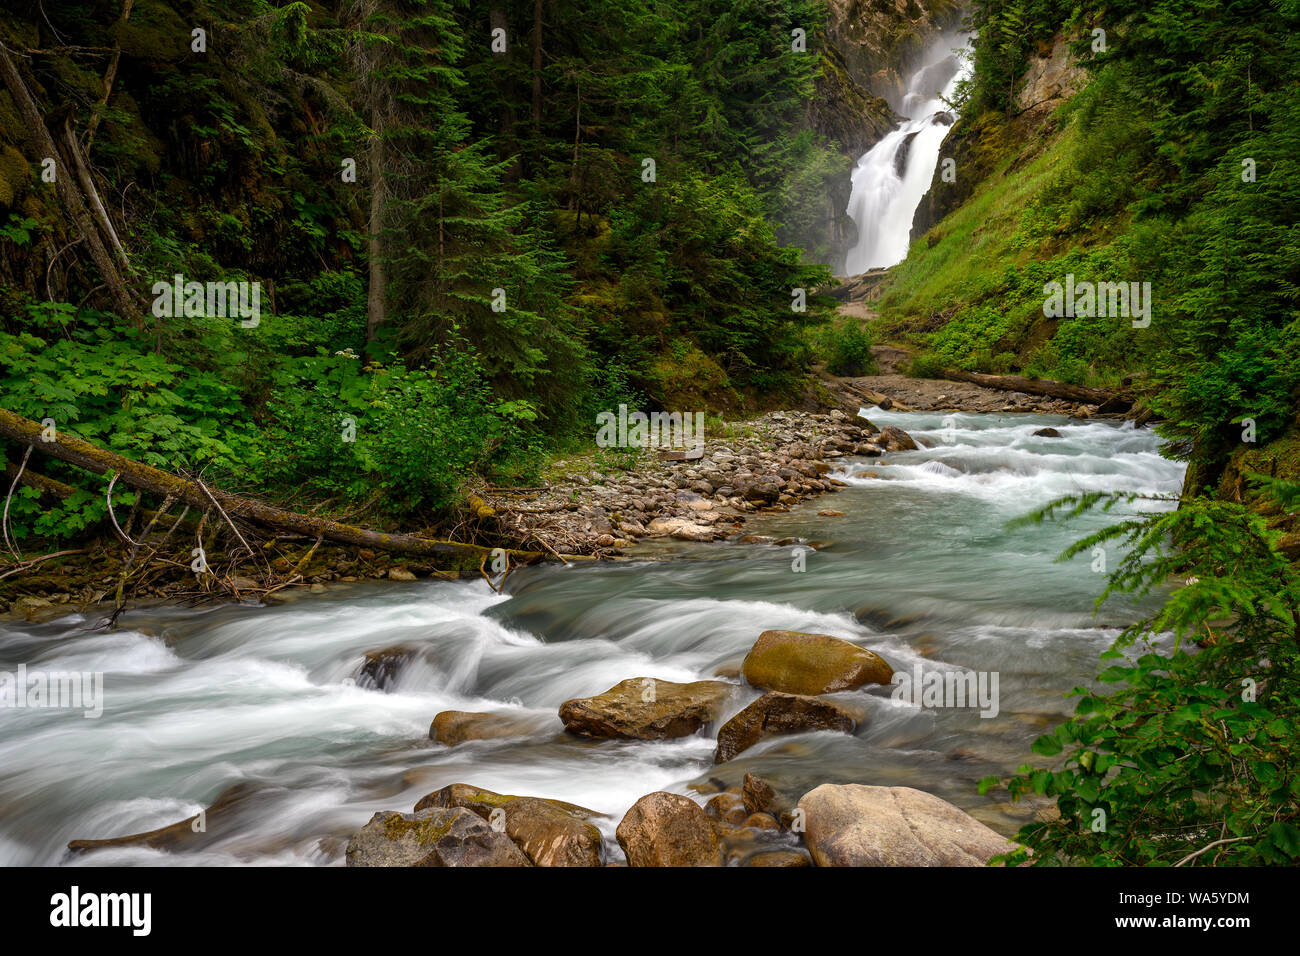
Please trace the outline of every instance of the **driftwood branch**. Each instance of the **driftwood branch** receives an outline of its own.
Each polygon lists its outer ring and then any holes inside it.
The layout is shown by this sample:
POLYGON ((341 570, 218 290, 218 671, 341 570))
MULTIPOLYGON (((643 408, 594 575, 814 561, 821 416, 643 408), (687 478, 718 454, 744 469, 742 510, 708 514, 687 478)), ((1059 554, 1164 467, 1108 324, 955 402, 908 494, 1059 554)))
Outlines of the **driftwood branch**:
POLYGON ((15 490, 21 479, 32 451, 32 446, 28 444, 21 463, 16 470, 4 503, 2 520, 0 520, 0 528, 3 532, 3 539, 6 547, 17 561, 21 561, 22 559, 15 542, 11 541, 8 529, 8 519, 11 501, 15 490))

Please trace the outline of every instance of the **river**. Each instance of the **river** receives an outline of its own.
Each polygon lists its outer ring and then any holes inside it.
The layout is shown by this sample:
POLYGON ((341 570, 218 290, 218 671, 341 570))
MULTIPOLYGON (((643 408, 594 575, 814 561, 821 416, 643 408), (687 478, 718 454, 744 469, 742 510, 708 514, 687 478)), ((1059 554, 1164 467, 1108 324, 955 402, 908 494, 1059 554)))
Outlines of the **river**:
MULTIPOLYGON (((934 446, 879 459, 843 458, 837 473, 849 486, 783 513, 751 517, 746 532, 816 542, 799 563, 792 546, 664 543, 636 550, 645 559, 585 566, 538 566, 513 572, 502 595, 481 582, 353 583, 270 607, 154 608, 128 613, 116 631, 93 630, 86 618, 0 626, 0 670, 103 671, 106 707, 97 720, 69 710, 0 708, 0 864, 341 864, 346 838, 380 809, 409 810, 422 795, 456 781, 509 793, 559 798, 604 812, 610 859, 619 859, 613 827, 636 798, 660 788, 685 793, 712 777, 730 786, 751 770, 790 790, 838 781, 913 786, 936 793, 1006 834, 1015 831, 1024 813, 976 792, 975 781, 1026 761, 1032 741, 1071 710, 1064 692, 1091 679, 1101 653, 1136 609, 1116 602, 1094 619, 1092 603, 1104 584, 1088 554, 1065 564, 1052 560, 1069 542, 1114 516, 1007 530, 1007 522, 1056 496, 1088 490, 1178 491, 1184 467, 1159 457, 1155 435, 1130 424, 1070 421, 1052 416, 872 412, 875 425, 895 424, 934 446), (853 735, 824 732, 769 739, 716 768, 709 735, 656 743, 583 740, 565 735, 555 712, 564 699, 602 692, 626 677, 699 680, 740 661, 761 631, 772 628, 829 633, 873 649, 894 666, 974 669, 999 674, 998 714, 898 706, 886 688, 854 694, 870 715, 853 735), (237 782, 249 784, 257 795, 192 853, 123 848, 70 857, 66 842, 146 831, 191 816, 237 782), (428 741, 429 721, 443 709, 510 711, 533 726, 527 736, 444 747, 428 741), (386 694, 354 683, 365 651, 411 643, 425 650, 386 694), (1059 439, 1031 434, 1046 425, 1059 429, 1059 439)), ((730 711, 757 696, 743 687, 730 711)))

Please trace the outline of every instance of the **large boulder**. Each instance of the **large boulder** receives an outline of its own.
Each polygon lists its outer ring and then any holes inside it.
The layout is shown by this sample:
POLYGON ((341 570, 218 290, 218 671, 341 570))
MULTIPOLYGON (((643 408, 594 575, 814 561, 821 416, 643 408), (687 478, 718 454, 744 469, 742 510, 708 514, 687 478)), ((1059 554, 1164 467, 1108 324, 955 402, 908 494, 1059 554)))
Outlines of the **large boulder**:
POLYGON ((762 633, 746 657, 742 666, 742 676, 750 684, 761 689, 801 695, 815 695, 856 688, 869 683, 890 684, 893 669, 876 654, 844 640, 827 635, 778 630, 769 630, 762 633))
POLYGON ((439 867, 490 866, 510 867, 531 865, 526 856, 503 832, 499 832, 474 813, 466 809, 428 808, 411 814, 383 811, 376 813, 368 823, 349 840, 346 851, 346 865, 361 867, 388 866, 435 866, 439 867))
POLYGON ((602 841, 599 829, 587 820, 600 814, 575 805, 541 798, 506 795, 463 784, 454 784, 423 797, 416 805, 417 813, 429 808, 451 809, 460 808, 470 810, 503 832, 538 867, 601 866, 602 841))
POLYGON ((429 734, 431 740, 452 747, 469 741, 526 736, 536 728, 527 721, 513 716, 492 713, 453 711, 445 711, 436 715, 431 724, 429 734))
POLYGON ((815 697, 775 692, 767 692, 740 711, 720 728, 713 762, 719 763, 729 760, 768 736, 822 730, 832 730, 851 734, 858 723, 853 717, 832 702, 815 697))
POLYGON ((992 856, 1012 850, 1016 846, 966 813, 932 794, 906 787, 823 784, 803 796, 797 805, 803 812, 805 842, 817 866, 983 866, 992 856))
POLYGON ((717 719, 734 686, 721 681, 700 681, 682 684, 648 678, 633 678, 624 681, 600 695, 566 701, 560 708, 559 715, 567 730, 578 735, 601 738, 653 740, 688 736, 717 719))
POLYGON ((664 792, 656 792, 640 798, 627 813, 616 829, 617 840, 627 856, 629 867, 675 867, 722 866, 723 854, 714 825, 697 804, 686 796, 664 792))

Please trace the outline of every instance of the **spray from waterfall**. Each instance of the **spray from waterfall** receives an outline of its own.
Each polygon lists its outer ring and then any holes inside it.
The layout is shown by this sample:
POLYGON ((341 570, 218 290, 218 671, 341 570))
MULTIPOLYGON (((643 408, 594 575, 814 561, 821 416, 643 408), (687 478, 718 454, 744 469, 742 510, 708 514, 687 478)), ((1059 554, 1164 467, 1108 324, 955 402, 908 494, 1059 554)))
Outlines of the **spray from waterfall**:
POLYGON ((959 82, 969 75, 969 58, 956 52, 965 47, 969 34, 945 35, 931 47, 921 67, 911 75, 900 112, 908 119, 860 158, 852 174, 852 189, 847 212, 858 228, 858 242, 846 255, 845 274, 855 275, 873 268, 892 266, 906 258, 913 217, 932 180, 938 162, 941 145, 956 117, 948 104, 959 82))

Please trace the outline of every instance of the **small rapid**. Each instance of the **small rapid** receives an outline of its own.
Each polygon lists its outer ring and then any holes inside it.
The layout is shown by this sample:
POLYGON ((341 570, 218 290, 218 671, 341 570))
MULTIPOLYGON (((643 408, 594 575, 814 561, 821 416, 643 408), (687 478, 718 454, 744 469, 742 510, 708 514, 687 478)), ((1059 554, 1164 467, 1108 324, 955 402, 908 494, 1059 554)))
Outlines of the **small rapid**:
MULTIPOLYGON (((1160 457, 1154 434, 1131 426, 1049 416, 873 412, 872 422, 901 426, 928 447, 875 459, 843 458, 836 473, 848 486, 784 513, 751 516, 746 533, 801 539, 814 549, 734 543, 661 546, 665 559, 520 569, 497 595, 483 581, 359 582, 269 607, 155 608, 129 612, 116 632, 97 631, 87 618, 0 625, 0 668, 103 671, 103 716, 86 720, 79 711, 0 708, 0 863, 7 865, 341 864, 346 838, 380 809, 409 810, 421 796, 453 782, 565 800, 606 813, 600 824, 614 857, 613 827, 636 798, 658 789, 689 793, 706 780, 731 785, 752 770, 791 790, 830 781, 906 785, 932 791, 1008 834, 1024 820, 1023 812, 976 793, 975 781, 1026 761, 1031 741, 1070 711, 1065 692, 1092 679, 1101 653, 1137 608, 1117 601, 1095 619, 1091 607, 1104 582, 1085 556, 1059 564, 1053 560, 1067 544, 1119 514, 1007 529, 1008 521, 1058 496, 1089 490, 1171 492, 1180 489, 1183 466, 1160 457), (716 767, 709 734, 656 743, 585 740, 565 735, 556 711, 565 699, 599 693, 630 676, 690 682, 738 665, 761 631, 774 628, 834 634, 874 650, 900 671, 917 665, 999 672, 999 714, 897 707, 885 687, 851 694, 868 715, 854 734, 815 733, 769 739, 716 767), (119 848, 72 857, 67 842, 149 831, 193 815, 237 783, 253 795, 196 851, 119 848), (521 736, 445 747, 428 740, 431 718, 446 709, 508 713, 525 727, 521 736), (419 651, 384 692, 355 681, 366 653, 399 645, 419 651), (1050 425, 1060 438, 1034 435, 1050 425)), ((728 716, 758 695, 739 686, 728 716)))

